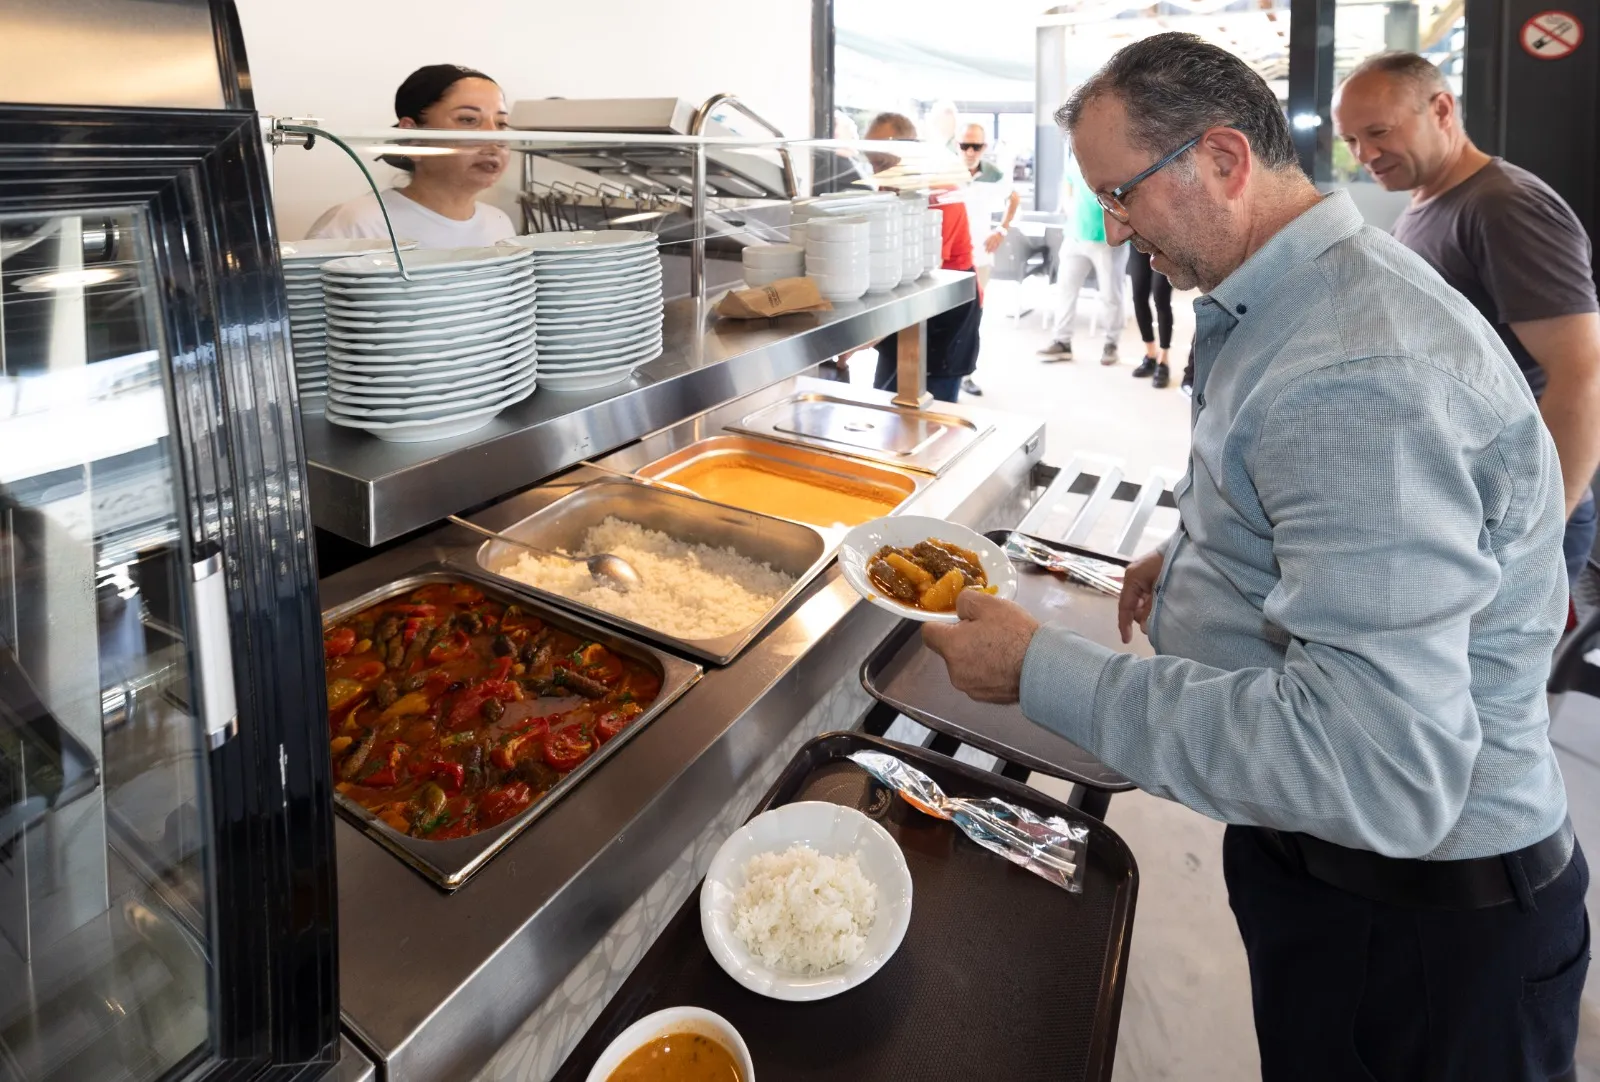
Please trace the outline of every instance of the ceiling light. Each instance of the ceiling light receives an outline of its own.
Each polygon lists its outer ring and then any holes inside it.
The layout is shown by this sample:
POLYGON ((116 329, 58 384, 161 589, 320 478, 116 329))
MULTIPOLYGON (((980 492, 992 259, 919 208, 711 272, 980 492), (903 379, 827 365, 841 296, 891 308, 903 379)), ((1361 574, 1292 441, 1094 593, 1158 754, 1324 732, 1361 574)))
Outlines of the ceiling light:
POLYGON ((18 280, 16 284, 21 292, 38 293, 82 288, 106 283, 123 277, 124 273, 122 269, 102 267, 34 275, 18 280))

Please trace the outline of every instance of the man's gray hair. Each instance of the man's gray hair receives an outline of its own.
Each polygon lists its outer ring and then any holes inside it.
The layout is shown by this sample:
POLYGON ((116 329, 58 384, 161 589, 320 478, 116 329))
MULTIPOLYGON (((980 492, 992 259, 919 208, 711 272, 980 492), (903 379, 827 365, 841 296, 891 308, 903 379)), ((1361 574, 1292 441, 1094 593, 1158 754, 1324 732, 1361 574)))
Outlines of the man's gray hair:
POLYGON ((1284 111, 1264 79, 1235 55, 1190 33, 1168 32, 1143 39, 1119 50, 1106 65, 1082 84, 1055 114, 1056 122, 1071 134, 1088 103, 1107 95, 1121 100, 1128 118, 1130 140, 1156 157, 1163 156, 1212 127, 1229 127, 1245 134, 1257 161, 1275 171, 1299 165, 1284 111))
POLYGON ((1391 80, 1408 84, 1416 93, 1419 109, 1424 108, 1438 92, 1454 94, 1442 71, 1430 60, 1414 52, 1392 51, 1372 56, 1356 67, 1344 80, 1345 84, 1365 75, 1381 75, 1391 80))

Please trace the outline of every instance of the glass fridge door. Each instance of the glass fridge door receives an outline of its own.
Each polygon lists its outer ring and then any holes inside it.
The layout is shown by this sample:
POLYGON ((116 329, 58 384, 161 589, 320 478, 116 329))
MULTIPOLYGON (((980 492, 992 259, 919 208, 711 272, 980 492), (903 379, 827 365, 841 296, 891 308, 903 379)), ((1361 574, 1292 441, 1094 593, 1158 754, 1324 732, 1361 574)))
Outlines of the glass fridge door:
POLYGON ((228 737, 233 684, 225 609, 218 610, 220 560, 191 549, 181 516, 185 501, 151 232, 140 205, 88 212, 0 213, 0 1077, 85 1082, 171 1078, 213 1056, 218 995, 211 942, 214 917, 213 833, 206 770, 208 746, 228 737))

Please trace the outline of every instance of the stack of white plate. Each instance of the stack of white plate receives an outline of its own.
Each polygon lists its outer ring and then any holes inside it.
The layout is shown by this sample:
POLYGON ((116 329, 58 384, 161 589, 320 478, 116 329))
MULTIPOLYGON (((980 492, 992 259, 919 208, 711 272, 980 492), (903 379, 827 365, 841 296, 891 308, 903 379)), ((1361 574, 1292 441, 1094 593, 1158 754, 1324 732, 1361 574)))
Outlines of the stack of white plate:
POLYGON ((870 247, 870 276, 868 292, 881 292, 893 289, 900 284, 905 270, 903 252, 904 241, 902 216, 899 197, 890 191, 864 193, 832 193, 805 201, 796 201, 799 212, 807 216, 808 232, 814 222, 827 217, 843 215, 868 217, 872 223, 870 247))
POLYGON ((942 266, 943 220, 943 212, 934 208, 924 212, 925 230, 923 260, 923 275, 930 274, 942 266))
POLYGON ((902 192, 899 207, 902 218, 902 234, 903 238, 901 283, 913 281, 924 273, 924 251, 926 235, 923 213, 927 206, 926 192, 902 192))
POLYGON ((808 222, 806 237, 805 268, 807 277, 813 279, 821 295, 829 301, 837 302, 858 300, 867 290, 870 283, 870 219, 864 216, 831 217, 818 215, 808 222))
POLYGON ((751 287, 761 287, 782 279, 803 276, 805 269, 805 253, 803 247, 792 244, 747 245, 742 251, 742 262, 745 284, 751 287))
MULTIPOLYGON (((295 361, 298 393, 302 395, 322 394, 326 385, 325 363, 326 343, 320 265, 334 258, 393 250, 389 239, 325 238, 280 243, 280 254, 287 293, 292 347, 295 361)), ((401 249, 415 249, 415 241, 400 240, 401 249)))
POLYGON ((322 268, 327 331, 328 382, 326 416, 329 423, 364 430, 391 442, 418 442, 462 435, 488 424, 500 410, 533 394, 538 373, 534 307, 536 287, 530 253, 520 249, 486 248, 420 249, 403 255, 411 280, 402 279, 393 255, 348 257, 327 262, 322 268))
POLYGON ((662 270, 656 234, 644 231, 600 230, 544 233, 512 238, 499 243, 516 251, 531 252, 538 291, 536 307, 540 384, 550 390, 591 390, 627 381, 636 369, 661 354, 663 341, 662 270))

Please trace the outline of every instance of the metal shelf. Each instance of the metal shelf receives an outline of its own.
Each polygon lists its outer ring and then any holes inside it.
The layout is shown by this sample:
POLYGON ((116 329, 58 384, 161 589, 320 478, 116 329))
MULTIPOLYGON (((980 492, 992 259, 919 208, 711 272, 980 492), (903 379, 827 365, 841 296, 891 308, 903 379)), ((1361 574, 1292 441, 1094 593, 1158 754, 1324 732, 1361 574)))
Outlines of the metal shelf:
POLYGON ((837 305, 832 311, 799 314, 766 321, 721 321, 687 297, 666 304, 664 354, 638 370, 631 382, 593 392, 564 393, 542 390, 498 416, 489 426, 459 438, 416 444, 386 443, 360 432, 330 425, 320 412, 305 412, 302 419, 309 478, 310 513, 314 525, 366 546, 376 545, 534 483, 555 473, 766 386, 798 374, 828 358, 920 322, 974 298, 972 273, 939 271, 896 290, 837 305))

